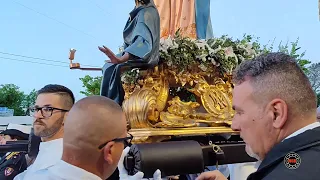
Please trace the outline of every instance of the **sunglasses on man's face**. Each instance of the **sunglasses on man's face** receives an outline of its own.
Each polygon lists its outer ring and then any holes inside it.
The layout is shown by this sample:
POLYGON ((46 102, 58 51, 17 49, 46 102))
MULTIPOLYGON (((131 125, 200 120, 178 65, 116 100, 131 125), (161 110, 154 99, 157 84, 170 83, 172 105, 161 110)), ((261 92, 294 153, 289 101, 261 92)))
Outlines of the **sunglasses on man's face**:
POLYGON ((69 110, 58 108, 46 106, 42 107, 34 106, 36 107, 30 107, 29 109, 30 113, 31 114, 29 115, 34 117, 37 112, 40 111, 42 116, 45 118, 48 118, 52 116, 54 110, 55 111, 68 112, 69 110))
POLYGON ((116 138, 112 140, 106 142, 102 144, 98 147, 100 150, 107 144, 108 144, 108 143, 113 141, 114 142, 121 142, 123 143, 125 147, 130 146, 131 146, 131 142, 133 138, 134 137, 130 134, 128 134, 128 137, 122 138, 116 138))

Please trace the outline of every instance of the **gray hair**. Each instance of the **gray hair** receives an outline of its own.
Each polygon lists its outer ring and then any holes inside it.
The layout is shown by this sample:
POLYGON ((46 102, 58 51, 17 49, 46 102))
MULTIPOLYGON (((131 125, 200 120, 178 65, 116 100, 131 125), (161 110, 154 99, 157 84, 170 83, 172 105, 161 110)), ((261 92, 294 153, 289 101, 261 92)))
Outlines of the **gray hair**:
POLYGON ((233 81, 235 85, 240 84, 245 81, 249 81, 252 85, 254 90, 253 98, 261 103, 266 103, 275 98, 279 98, 285 101, 288 105, 289 113, 297 115, 303 115, 303 113, 314 112, 317 107, 317 102, 316 95, 312 88, 309 80, 294 58, 284 53, 279 52, 275 53, 270 53, 261 55, 252 60, 248 60, 241 63, 235 70, 233 74, 233 81))

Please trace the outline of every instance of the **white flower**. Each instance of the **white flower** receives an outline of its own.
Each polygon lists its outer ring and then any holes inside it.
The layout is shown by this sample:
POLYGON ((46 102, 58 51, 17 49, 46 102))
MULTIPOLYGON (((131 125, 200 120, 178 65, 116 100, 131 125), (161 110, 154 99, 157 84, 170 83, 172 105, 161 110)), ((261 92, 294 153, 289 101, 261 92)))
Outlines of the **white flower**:
POLYGON ((234 56, 233 48, 230 46, 225 48, 224 49, 225 55, 226 57, 230 57, 234 56))
POLYGON ((139 73, 139 69, 138 68, 135 68, 131 69, 131 72, 134 72, 135 71, 139 73))
POLYGON ((248 49, 252 49, 253 47, 253 45, 249 43, 248 43, 246 48, 248 49))
POLYGON ((165 39, 166 38, 161 38, 160 41, 160 45, 159 50, 167 54, 168 52, 169 47, 171 49, 175 49, 179 47, 177 43, 175 43, 173 39, 172 39, 170 35, 169 37, 165 39))
POLYGON ((208 59, 210 60, 212 64, 216 66, 217 64, 217 63, 213 57, 209 57, 208 59))
POLYGON ((246 46, 243 44, 238 44, 237 47, 239 49, 246 49, 246 46))
POLYGON ((203 61, 204 63, 207 59, 206 60, 207 54, 203 53, 203 54, 196 56, 196 58, 203 61))
POLYGON ((204 40, 199 40, 195 41, 195 43, 199 49, 206 49, 204 48, 209 46, 208 45, 206 41, 204 40))
POLYGON ((126 75, 122 75, 124 76, 121 76, 121 81, 125 83, 127 83, 126 79, 127 81, 126 75))
POLYGON ((207 71, 207 67, 203 64, 200 64, 198 67, 203 71, 207 71))

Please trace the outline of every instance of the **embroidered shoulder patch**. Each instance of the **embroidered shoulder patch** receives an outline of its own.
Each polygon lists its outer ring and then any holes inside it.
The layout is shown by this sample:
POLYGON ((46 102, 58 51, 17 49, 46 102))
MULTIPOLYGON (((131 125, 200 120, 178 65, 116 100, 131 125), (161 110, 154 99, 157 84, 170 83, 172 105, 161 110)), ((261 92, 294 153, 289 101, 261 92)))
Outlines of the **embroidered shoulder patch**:
POLYGON ((7 167, 4 172, 5 174, 5 176, 9 176, 13 173, 11 172, 14 172, 14 169, 10 167, 7 167))

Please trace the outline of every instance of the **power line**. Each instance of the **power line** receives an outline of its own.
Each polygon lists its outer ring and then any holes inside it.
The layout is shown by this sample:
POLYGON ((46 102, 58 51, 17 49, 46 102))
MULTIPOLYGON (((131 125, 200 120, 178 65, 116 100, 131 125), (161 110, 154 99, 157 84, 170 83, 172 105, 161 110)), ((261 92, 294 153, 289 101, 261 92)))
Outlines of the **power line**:
POLYGON ((4 57, 0 57, 0 59, 4 59, 8 60, 17 61, 30 63, 39 64, 52 66, 63 67, 68 67, 69 69, 69 66, 56 65, 52 64, 37 62, 24 60, 11 58, 4 57))
POLYGON ((107 15, 109 15, 109 13, 102 8, 101 9, 100 5, 95 2, 91 0, 86 0, 92 3, 104 13, 107 15))
POLYGON ((48 61, 60 63, 64 63, 64 64, 68 62, 66 62, 53 60, 41 58, 27 56, 14 54, 10 53, 2 52, 0 52, 0 54, 2 54, 14 56, 20 57, 33 59, 40 60, 48 61))
MULTIPOLYGON (((70 64, 67 62, 54 60, 42 58, 28 56, 15 54, 11 53, 1 52, 0 50, 0 54, 9 55, 13 56, 26 58, 38 60, 53 62, 61 63, 66 64, 70 64)), ((97 67, 98 66, 88 65, 83 64, 83 66, 93 67, 97 67)))
POLYGON ((97 40, 97 38, 85 32, 71 26, 65 23, 60 21, 45 14, 31 8, 14 0, 12 0, 12 1, 21 6, 32 11, 45 17, 52 20, 57 22, 67 27, 77 31, 86 35, 97 40))

